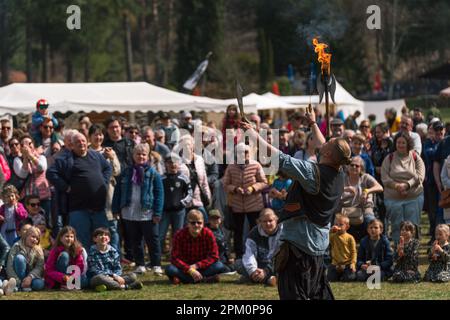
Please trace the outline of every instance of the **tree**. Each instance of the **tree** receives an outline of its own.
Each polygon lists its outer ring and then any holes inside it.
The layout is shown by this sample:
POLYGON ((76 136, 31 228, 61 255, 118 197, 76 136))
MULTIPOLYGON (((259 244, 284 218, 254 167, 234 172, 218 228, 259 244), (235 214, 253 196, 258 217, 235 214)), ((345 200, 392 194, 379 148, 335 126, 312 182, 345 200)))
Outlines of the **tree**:
POLYGON ((177 34, 176 65, 174 74, 175 78, 175 82, 179 88, 190 75, 194 72, 198 65, 205 57, 208 52, 212 51, 214 54, 210 62, 219 59, 219 53, 215 49, 219 46, 222 41, 222 18, 224 5, 222 0, 184 0, 178 2, 177 11, 178 15, 177 34))

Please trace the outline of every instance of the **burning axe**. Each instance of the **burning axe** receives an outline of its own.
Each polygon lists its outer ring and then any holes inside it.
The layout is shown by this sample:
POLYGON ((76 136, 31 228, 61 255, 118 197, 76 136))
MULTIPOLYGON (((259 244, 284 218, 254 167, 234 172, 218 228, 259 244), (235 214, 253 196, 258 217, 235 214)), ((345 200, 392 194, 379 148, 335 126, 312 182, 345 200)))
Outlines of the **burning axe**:
POLYGON ((317 77, 317 89, 319 93, 319 104, 321 103, 324 96, 325 96, 326 115, 325 115, 327 122, 326 135, 327 139, 331 137, 330 122, 329 97, 329 93, 334 104, 336 104, 334 98, 335 93, 336 89, 336 81, 335 77, 331 72, 331 54, 325 52, 325 49, 328 48, 328 45, 324 43, 319 43, 318 39, 314 37, 313 42, 315 52, 318 54, 318 60, 321 64, 321 73, 320 77, 317 77))

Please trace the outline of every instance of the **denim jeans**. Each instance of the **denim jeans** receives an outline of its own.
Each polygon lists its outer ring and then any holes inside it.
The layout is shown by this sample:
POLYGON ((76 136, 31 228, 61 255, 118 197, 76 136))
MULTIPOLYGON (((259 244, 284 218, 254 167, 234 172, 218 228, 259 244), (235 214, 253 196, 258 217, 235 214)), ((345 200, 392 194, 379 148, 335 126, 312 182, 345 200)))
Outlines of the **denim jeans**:
MULTIPOLYGON (((21 288, 21 284, 22 280, 28 276, 29 272, 26 259, 23 255, 19 254, 14 257, 13 264, 14 270, 20 280, 20 284, 18 284, 19 288, 21 288)), ((33 278, 31 284, 31 289, 34 291, 39 291, 44 289, 45 284, 43 279, 37 278, 33 278)))
MULTIPOLYGON (((194 283, 194 279, 189 275, 185 273, 175 266, 171 264, 166 267, 166 275, 170 278, 177 277, 184 283, 194 283)), ((223 264, 220 262, 215 262, 210 266, 206 269, 202 270, 198 270, 202 275, 204 277, 208 277, 213 276, 220 273, 223 269, 223 264)))
POLYGON ((124 224, 128 234, 131 236, 131 240, 134 260, 137 266, 145 266, 144 256, 144 252, 142 244, 142 237, 147 245, 147 246, 150 251, 150 262, 151 266, 161 266, 161 251, 159 233, 159 225, 154 223, 150 220, 146 221, 134 221, 123 219, 124 224))
POLYGON ((409 221, 418 226, 420 226, 420 216, 422 211, 424 200, 424 195, 422 192, 416 199, 406 200, 401 200, 385 199, 385 203, 387 211, 387 215, 391 226, 392 235, 391 235, 395 245, 398 243, 400 235, 400 225, 402 221, 409 221))
POLYGON ((185 209, 181 209, 183 210, 175 211, 164 211, 161 220, 159 224, 159 229, 161 248, 163 248, 165 238, 170 224, 172 227, 172 236, 180 229, 182 229, 184 224, 185 216, 186 214, 185 209))
POLYGON ((109 224, 106 215, 104 211, 95 212, 87 210, 77 210, 69 212, 69 225, 73 227, 76 230, 78 239, 82 244, 86 248, 90 248, 92 240, 92 234, 94 230, 101 227, 108 228, 109 224))
POLYGON ((332 282, 341 281, 352 281, 356 280, 356 273, 352 272, 349 265, 346 265, 343 271, 338 271, 335 265, 330 264, 327 269, 327 273, 328 281, 332 282))
POLYGON ((110 245, 114 248, 119 252, 120 256, 122 256, 121 251, 120 240, 120 236, 118 230, 118 221, 114 219, 115 220, 112 220, 108 221, 110 234, 111 234, 110 245))
MULTIPOLYGON (((59 256, 56 263, 56 270, 60 272, 67 275, 71 275, 71 274, 67 272, 67 270, 69 266, 70 261, 70 257, 68 253, 64 251, 59 255, 59 256)), ((81 275, 80 280, 80 281, 81 288, 88 288, 89 284, 89 282, 86 276, 87 275, 81 275)))

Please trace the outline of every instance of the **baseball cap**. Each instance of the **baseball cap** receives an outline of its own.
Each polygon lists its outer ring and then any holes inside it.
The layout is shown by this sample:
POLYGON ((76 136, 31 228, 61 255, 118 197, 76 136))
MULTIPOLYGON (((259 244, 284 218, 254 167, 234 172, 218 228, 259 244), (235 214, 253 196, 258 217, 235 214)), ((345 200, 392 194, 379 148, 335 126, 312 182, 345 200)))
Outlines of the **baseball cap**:
POLYGON ((162 112, 160 116, 161 119, 169 119, 170 117, 168 113, 166 112, 162 112))
POLYGON ((192 118, 192 114, 191 113, 187 111, 183 111, 181 115, 182 120, 183 119, 188 118, 192 118))
POLYGON ((36 108, 44 109, 48 108, 49 104, 47 100, 45 99, 39 99, 36 104, 36 108))
POLYGON ((211 209, 213 210, 209 210, 208 214, 210 218, 214 217, 218 217, 222 218, 222 216, 219 210, 217 209, 211 209))
POLYGON ((432 127, 434 130, 438 130, 439 131, 444 129, 444 124, 440 121, 435 121, 434 123, 433 121, 432 127))

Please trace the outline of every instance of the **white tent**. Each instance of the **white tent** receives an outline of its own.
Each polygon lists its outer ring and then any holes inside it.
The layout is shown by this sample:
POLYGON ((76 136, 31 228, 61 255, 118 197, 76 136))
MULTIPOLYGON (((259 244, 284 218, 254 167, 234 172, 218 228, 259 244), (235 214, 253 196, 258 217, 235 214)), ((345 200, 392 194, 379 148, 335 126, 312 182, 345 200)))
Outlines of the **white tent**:
POLYGON ((440 95, 447 97, 450 97, 450 87, 445 89, 441 91, 440 90, 440 95))
MULTIPOLYGON (((336 90, 334 99, 336 103, 336 110, 342 110, 345 116, 352 114, 357 110, 364 114, 363 108, 364 104, 363 101, 356 99, 337 82, 336 83, 336 90)), ((314 105, 319 105, 319 95, 288 96, 278 96, 268 92, 262 95, 274 99, 279 99, 284 102, 294 105, 298 108, 299 107, 306 107, 310 103, 314 105)), ((322 107, 325 103, 325 96, 322 100, 322 107)), ((332 104, 332 100, 330 98, 329 102, 332 104)))
MULTIPOLYGON (((273 98, 261 95, 255 93, 251 93, 243 97, 243 104, 246 112, 248 112, 247 109, 249 107, 255 106, 258 111, 260 110, 279 109, 277 108, 286 109, 293 109, 298 108, 298 106, 290 104, 278 98, 273 98)), ((226 101, 231 104, 237 104, 237 99, 227 99, 226 101)))
MULTIPOLYGON (((71 111, 98 112, 108 111, 131 112, 139 111, 146 112, 170 111, 177 112, 187 110, 193 111, 220 112, 225 111, 228 102, 224 100, 193 96, 158 87, 145 82, 132 82, 116 83, 16 83, 0 88, 0 114, 7 114, 30 113, 35 111, 35 105, 37 100, 44 98, 49 101, 52 112, 56 111, 65 112, 71 111)), ((246 112, 256 111, 255 105, 248 105, 246 112)))
MULTIPOLYGON (((367 119, 369 114, 375 114, 379 122, 380 121, 384 121, 384 111, 388 108, 395 108, 400 115, 401 108, 405 105, 404 99, 383 101, 363 101, 355 98, 346 90, 343 87, 339 82, 336 82, 336 90, 335 95, 336 107, 336 111, 342 110, 345 117, 346 117, 358 110, 360 111, 362 115, 358 120, 367 119)), ((263 96, 281 100, 297 107, 305 107, 310 103, 314 105, 318 105, 319 99, 319 95, 289 96, 279 96, 269 92, 263 94, 263 96)), ((325 97, 322 101, 322 106, 324 105, 325 97)), ((332 103, 331 98, 329 103, 332 103)))

